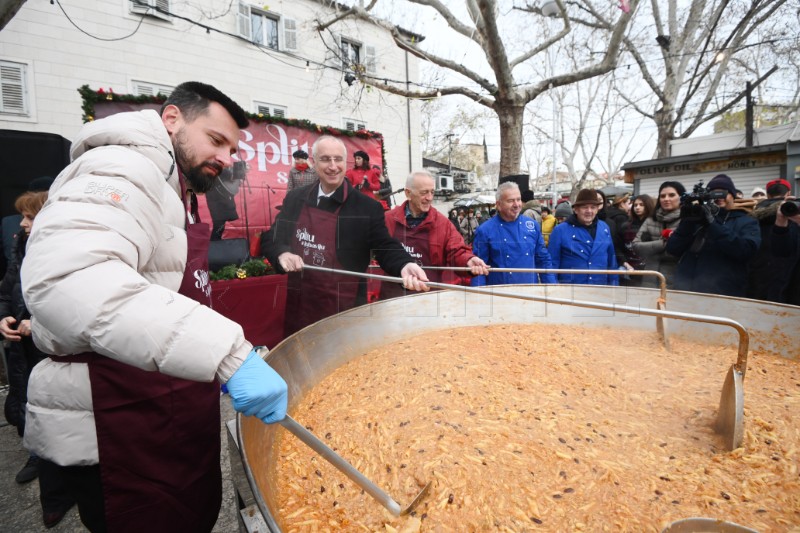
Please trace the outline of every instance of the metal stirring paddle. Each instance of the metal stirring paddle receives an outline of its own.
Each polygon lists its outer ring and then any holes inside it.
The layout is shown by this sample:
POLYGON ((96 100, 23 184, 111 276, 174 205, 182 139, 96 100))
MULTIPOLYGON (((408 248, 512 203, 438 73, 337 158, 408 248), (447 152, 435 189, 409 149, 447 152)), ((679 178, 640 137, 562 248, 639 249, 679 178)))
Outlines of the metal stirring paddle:
POLYGON ((360 487, 381 504, 395 516, 404 516, 413 510, 423 498, 431 486, 431 482, 427 483, 421 491, 406 508, 402 508, 396 501, 329 447, 317 437, 291 417, 288 415, 279 423, 285 428, 347 476, 360 487))

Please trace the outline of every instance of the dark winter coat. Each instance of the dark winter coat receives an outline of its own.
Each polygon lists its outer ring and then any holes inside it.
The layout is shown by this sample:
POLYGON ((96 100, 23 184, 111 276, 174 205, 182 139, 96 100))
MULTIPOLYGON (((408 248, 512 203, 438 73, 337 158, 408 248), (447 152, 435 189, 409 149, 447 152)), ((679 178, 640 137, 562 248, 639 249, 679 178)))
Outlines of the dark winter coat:
POLYGON ((772 229, 774 225, 778 208, 783 199, 779 197, 762 201, 753 212, 753 216, 758 220, 761 236, 761 244, 757 253, 750 264, 747 295, 750 298, 789 304, 788 288, 799 259, 797 251, 784 257, 774 254, 772 250, 772 229))
MULTIPOLYGON (((4 413, 8 422, 16 427, 21 437, 24 431, 28 381, 32 368, 47 355, 37 349, 29 335, 18 342, 13 341, 8 343, 7 357, 9 386, 8 394, 4 407, 4 413)), ((23 230, 16 235, 10 263, 0 285, 0 318, 11 316, 16 319, 16 328, 22 320, 30 319, 31 316, 26 307, 23 298, 20 276, 20 266, 25 255, 26 236, 23 230)))
POLYGON ((712 224, 705 226, 693 220, 682 220, 667 242, 666 251, 670 254, 679 258, 674 280, 676 289, 698 292, 742 297, 746 295, 748 264, 757 252, 761 241, 761 236, 757 220, 743 211, 720 209, 712 224))
POLYGON ((800 305, 800 226, 789 221, 788 227, 784 228, 775 226, 772 227, 771 233, 767 238, 771 241, 770 246, 770 250, 774 258, 794 260, 794 266, 790 271, 787 280, 787 284, 783 293, 785 299, 782 303, 787 303, 793 305, 800 305))
POLYGON ((617 264, 622 265, 625 261, 625 248, 622 234, 624 225, 628 222, 629 218, 627 213, 623 210, 613 205, 605 208, 606 214, 605 221, 610 230, 616 256, 617 264))

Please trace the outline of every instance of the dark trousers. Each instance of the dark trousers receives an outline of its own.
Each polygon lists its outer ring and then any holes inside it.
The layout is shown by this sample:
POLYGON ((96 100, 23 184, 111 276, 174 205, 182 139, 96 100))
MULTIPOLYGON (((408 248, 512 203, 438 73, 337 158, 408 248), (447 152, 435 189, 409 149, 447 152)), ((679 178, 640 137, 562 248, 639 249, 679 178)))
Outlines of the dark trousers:
POLYGON ((68 509, 73 503, 77 503, 82 523, 93 533, 106 533, 106 525, 102 485, 99 465, 83 466, 61 466, 41 458, 39 465, 40 496, 44 512, 68 509))

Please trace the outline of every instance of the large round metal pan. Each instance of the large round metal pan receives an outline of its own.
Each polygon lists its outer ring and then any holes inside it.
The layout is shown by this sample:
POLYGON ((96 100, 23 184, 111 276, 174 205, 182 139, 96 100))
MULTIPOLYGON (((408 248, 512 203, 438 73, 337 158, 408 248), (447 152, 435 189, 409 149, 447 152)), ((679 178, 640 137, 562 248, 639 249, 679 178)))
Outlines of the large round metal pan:
MULTIPOLYGON (((290 407, 326 375, 349 360, 377 347, 413 335, 456 327, 504 324, 556 323, 612 328, 618 330, 627 328, 656 331, 655 317, 483 295, 448 290, 423 293, 372 304, 341 313, 307 327, 286 339, 272 350, 267 360, 288 382, 290 407)), ((743 324, 750 334, 750 349, 766 349, 793 359, 800 357, 799 307, 721 296, 675 291, 668 291, 666 310, 687 313, 727 317, 743 324)), ((271 530, 280 531, 273 510, 277 508, 270 474, 276 432, 283 431, 279 425, 266 425, 257 419, 239 415, 238 434, 245 472, 258 505, 271 530)), ((655 309, 659 292, 654 289, 574 285, 497 286, 496 290, 557 298, 600 302, 622 306, 655 309)), ((671 319, 667 323, 668 335, 716 345, 737 346, 739 337, 735 330, 726 326, 671 319)), ((714 387, 721 389, 726 376, 720 375, 714 387)))

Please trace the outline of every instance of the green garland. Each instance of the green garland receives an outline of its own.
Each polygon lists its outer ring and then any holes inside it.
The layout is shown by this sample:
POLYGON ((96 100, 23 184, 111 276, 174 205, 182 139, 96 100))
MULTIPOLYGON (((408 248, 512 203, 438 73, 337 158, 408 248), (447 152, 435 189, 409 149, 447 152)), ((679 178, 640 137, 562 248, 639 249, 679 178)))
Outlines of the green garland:
POLYGON ((238 279, 245 279, 251 277, 257 277, 276 274, 274 268, 265 259, 252 259, 239 265, 233 264, 223 267, 215 272, 211 272, 209 276, 212 281, 216 281, 238 279))
MULTIPOLYGON (((323 134, 378 140, 380 142, 382 159, 385 163, 386 158, 383 135, 377 132, 366 130, 360 130, 354 131, 327 126, 322 126, 305 119, 297 119, 268 116, 261 114, 246 113, 249 120, 255 122, 273 124, 281 124, 323 134)), ((134 95, 114 93, 109 87, 108 92, 102 88, 93 91, 88 85, 84 85, 77 89, 83 100, 82 106, 83 114, 82 119, 84 123, 93 121, 95 116, 95 104, 99 102, 111 101, 135 104, 163 104, 166 99, 165 95, 159 94, 154 96, 146 95, 134 95)), ((384 173, 386 176, 385 164, 384 165, 384 173)))

